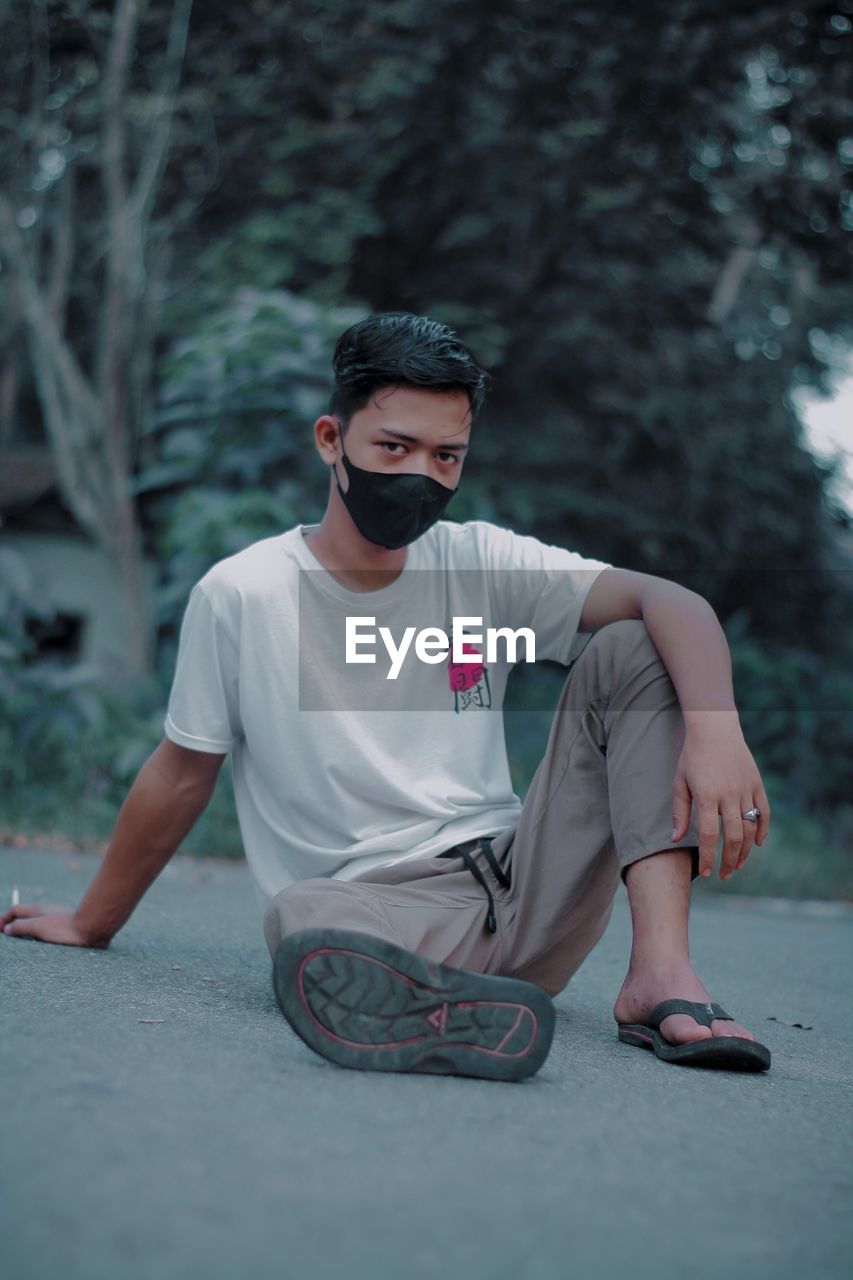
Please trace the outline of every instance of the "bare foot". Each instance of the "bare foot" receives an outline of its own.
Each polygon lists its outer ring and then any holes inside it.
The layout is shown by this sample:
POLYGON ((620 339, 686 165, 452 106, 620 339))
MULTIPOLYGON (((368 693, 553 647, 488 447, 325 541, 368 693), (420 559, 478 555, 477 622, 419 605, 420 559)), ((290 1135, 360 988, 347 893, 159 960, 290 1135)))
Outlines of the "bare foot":
MULTIPOLYGON (((617 1022, 644 1024, 649 1013, 661 1001, 670 997, 709 1003, 713 998, 690 965, 686 963, 680 966, 635 972, 629 969, 613 1008, 613 1015, 617 1022)), ((684 1043, 714 1036, 740 1037, 755 1041, 754 1035, 734 1021, 714 1019, 710 1028, 699 1024, 686 1014, 671 1014, 664 1019, 660 1027, 661 1036, 672 1043, 684 1043)))

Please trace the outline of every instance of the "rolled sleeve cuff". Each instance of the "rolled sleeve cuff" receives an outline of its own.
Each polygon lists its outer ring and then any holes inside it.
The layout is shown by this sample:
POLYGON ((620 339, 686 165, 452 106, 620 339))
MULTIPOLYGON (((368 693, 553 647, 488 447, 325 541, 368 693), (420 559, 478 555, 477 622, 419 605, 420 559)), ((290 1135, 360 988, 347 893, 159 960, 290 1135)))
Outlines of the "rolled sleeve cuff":
POLYGON ((205 737, 201 737, 187 733, 176 726, 168 714, 164 722, 164 730, 168 738, 177 744, 192 750, 213 753, 228 753, 236 746, 239 739, 234 739, 223 741, 205 737))

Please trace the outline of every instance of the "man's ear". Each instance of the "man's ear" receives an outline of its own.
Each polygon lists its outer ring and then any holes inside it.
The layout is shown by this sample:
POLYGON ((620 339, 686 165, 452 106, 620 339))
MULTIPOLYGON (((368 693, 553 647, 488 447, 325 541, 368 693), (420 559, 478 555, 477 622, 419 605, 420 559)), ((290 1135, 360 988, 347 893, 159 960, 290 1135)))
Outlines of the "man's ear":
POLYGON ((332 465, 339 455, 342 434, 339 420, 335 415, 325 414, 316 420, 314 427, 315 444, 325 465, 332 465))

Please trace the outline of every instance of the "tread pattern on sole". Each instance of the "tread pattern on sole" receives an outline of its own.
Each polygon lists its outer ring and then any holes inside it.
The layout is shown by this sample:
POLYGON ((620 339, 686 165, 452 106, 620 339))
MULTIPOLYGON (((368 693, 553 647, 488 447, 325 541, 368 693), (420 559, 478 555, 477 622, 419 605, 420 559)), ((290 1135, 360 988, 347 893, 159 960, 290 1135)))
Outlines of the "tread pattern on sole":
POLYGON ((313 928, 290 935, 281 942, 273 962, 273 984, 278 1004, 293 1029, 311 1048, 340 1065, 370 1070, 415 1071, 476 1076, 513 1081, 534 1074, 547 1056, 554 1030, 555 1010, 550 998, 540 987, 517 979, 460 970, 428 960, 379 937, 348 930, 313 928))
POLYGON ((354 1048, 397 1048, 436 1036, 482 1052, 521 1057, 526 1052, 536 1035, 539 1023, 531 1008, 516 1003, 489 1001, 448 1001, 444 995, 419 983, 381 960, 335 947, 311 950, 302 960, 296 976, 301 1002, 322 1031, 354 1048))

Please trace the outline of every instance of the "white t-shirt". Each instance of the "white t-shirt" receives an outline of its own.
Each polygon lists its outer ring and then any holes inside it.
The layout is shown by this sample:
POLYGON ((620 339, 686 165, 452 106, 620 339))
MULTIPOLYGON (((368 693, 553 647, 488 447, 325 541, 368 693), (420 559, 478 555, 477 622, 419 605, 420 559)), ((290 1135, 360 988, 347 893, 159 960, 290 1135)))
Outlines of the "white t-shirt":
MULTIPOLYGON (((171 741, 193 750, 230 754, 238 819, 248 862, 262 906, 293 881, 322 875, 352 880, 372 867, 437 854, 463 840, 496 833, 517 821, 522 802, 512 789, 501 712, 512 657, 500 640, 490 662, 485 647, 486 627, 529 627, 535 635, 535 657, 568 664, 579 641, 577 628, 585 597, 598 573, 611 565, 477 519, 463 524, 442 519, 408 547, 405 568, 386 588, 370 592, 350 591, 325 570, 304 541, 303 525, 262 540, 215 564, 191 590, 182 624, 175 671, 164 728, 171 741), (466 633, 484 637, 465 650, 488 660, 459 666, 447 654, 436 664, 419 660, 413 639, 394 680, 388 678, 392 662, 377 629, 385 627, 397 647, 407 627, 441 627, 450 637, 453 617, 482 617, 482 626, 468 624, 466 633), (375 624, 359 624, 358 654, 375 654, 375 664, 345 663, 346 617, 374 618, 375 624)), ((526 648, 521 640, 515 660, 524 661, 526 648)))

